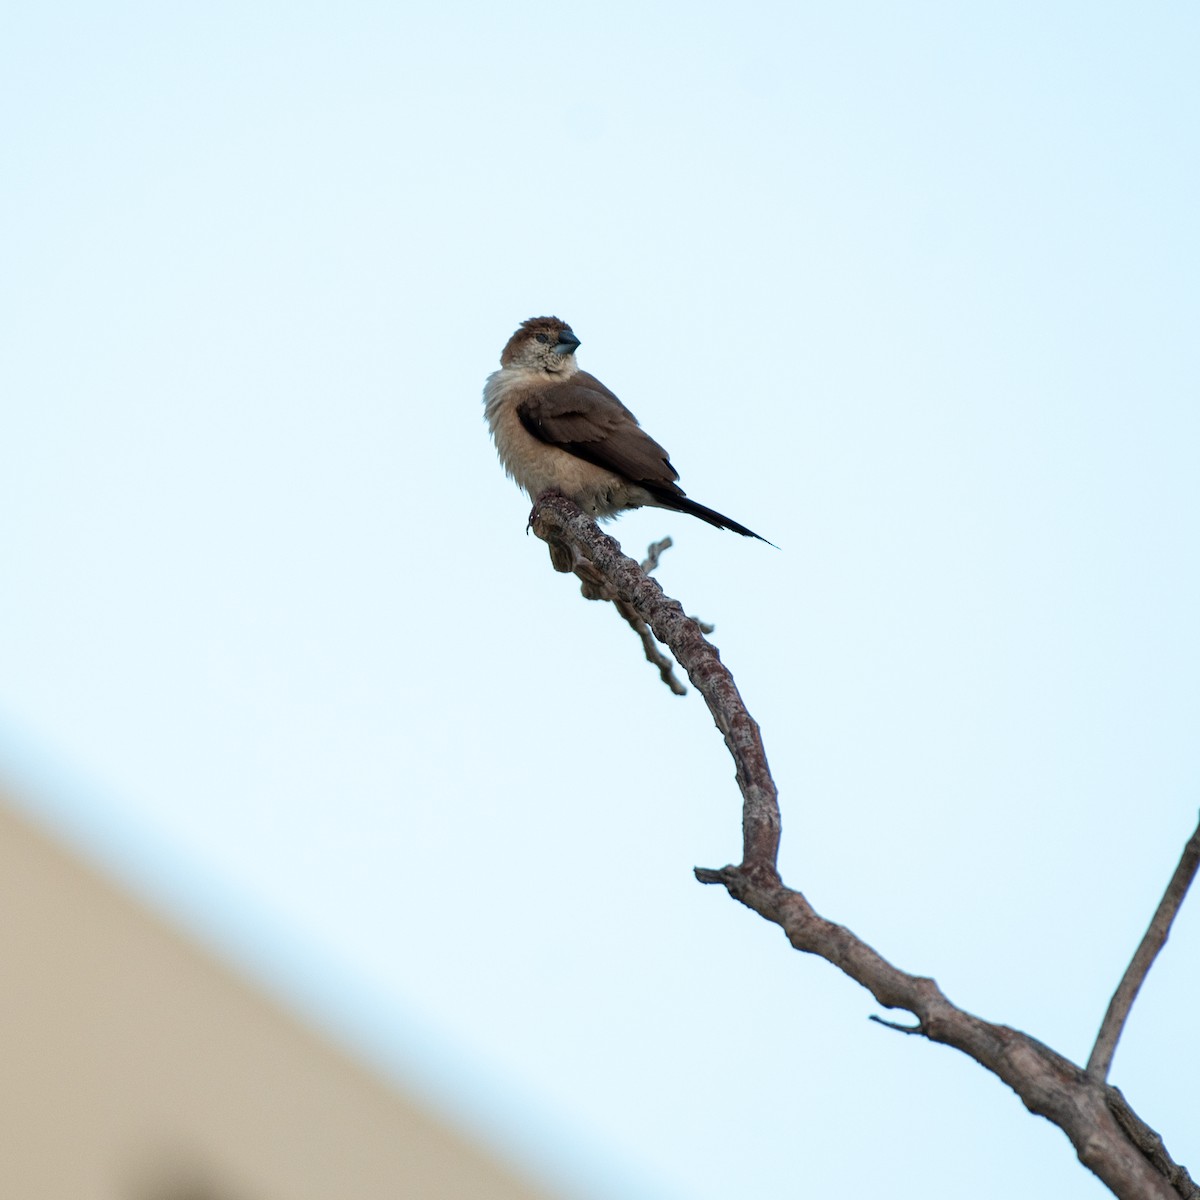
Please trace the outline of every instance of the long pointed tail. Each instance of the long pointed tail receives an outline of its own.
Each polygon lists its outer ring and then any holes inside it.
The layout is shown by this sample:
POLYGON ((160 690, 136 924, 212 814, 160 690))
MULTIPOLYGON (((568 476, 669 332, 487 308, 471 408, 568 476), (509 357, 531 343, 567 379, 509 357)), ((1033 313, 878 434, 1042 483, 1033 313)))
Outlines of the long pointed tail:
POLYGON ((750 529, 714 510, 700 504, 681 494, 674 494, 665 490, 653 492, 655 498, 662 507, 692 515, 720 529, 726 529, 744 536, 761 540, 777 549, 776 545, 750 529))

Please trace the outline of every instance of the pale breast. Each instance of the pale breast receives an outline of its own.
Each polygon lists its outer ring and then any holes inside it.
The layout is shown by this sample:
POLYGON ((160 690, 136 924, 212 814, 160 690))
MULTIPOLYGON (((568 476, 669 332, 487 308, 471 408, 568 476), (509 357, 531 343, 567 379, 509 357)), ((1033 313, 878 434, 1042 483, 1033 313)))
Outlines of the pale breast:
POLYGON ((608 516, 624 509, 654 502, 644 490, 613 473, 535 437, 525 428, 517 414, 517 407, 526 391, 540 382, 539 373, 517 368, 506 368, 491 374, 484 388, 485 413, 501 463, 507 473, 534 499, 544 491, 557 489, 593 516, 608 516))

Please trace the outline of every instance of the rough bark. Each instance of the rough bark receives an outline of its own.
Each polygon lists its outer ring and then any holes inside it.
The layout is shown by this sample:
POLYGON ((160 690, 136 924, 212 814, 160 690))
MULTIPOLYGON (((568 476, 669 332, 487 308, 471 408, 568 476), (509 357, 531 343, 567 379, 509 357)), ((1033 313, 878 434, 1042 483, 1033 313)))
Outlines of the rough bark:
MULTIPOLYGON (((894 966, 852 931, 819 915, 800 892, 783 884, 776 866, 782 824, 777 797, 759 727, 748 712, 732 676, 696 621, 584 514, 565 497, 548 492, 536 502, 529 522, 535 533, 548 543, 556 570, 575 572, 587 584, 602 580, 605 595, 628 607, 668 646, 704 698, 734 760, 743 802, 743 858, 739 865, 694 870, 699 882, 724 886, 732 897, 782 928, 793 948, 825 959, 869 991, 883 1007, 908 1011, 917 1023, 897 1028, 959 1049, 1007 1083, 1030 1111, 1049 1119, 1067 1135, 1081 1160, 1122 1200, 1200 1200, 1200 1191, 1185 1170, 1173 1162, 1158 1135, 1135 1114, 1119 1091, 1105 1082, 1107 1063, 1090 1073, 1029 1035, 1010 1027, 986 1021, 953 1005, 931 978, 909 974, 894 966)), ((1136 990, 1118 1003, 1115 1036, 1109 1029, 1100 1052, 1109 1058, 1136 990)), ((1191 879, 1179 885, 1186 863, 1196 864, 1187 853, 1168 892, 1176 912, 1191 879)), ((1137 959, 1139 984, 1153 957, 1137 959)), ((1161 931, 1160 945, 1167 935, 1159 916, 1147 937, 1161 931)), ((1188 847, 1200 850, 1200 833, 1188 847)))

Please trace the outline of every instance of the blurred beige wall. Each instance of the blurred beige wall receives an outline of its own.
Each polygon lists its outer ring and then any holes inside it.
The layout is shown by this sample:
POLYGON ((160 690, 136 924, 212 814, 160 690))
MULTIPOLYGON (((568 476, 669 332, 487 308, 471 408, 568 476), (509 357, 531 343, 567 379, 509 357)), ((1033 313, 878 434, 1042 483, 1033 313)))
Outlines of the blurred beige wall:
POLYGON ((0 1198, 16 1200, 399 1200, 410 1196, 447 1200, 531 1200, 548 1198, 407 1096, 395 1090, 15 813, 0 793, 0 1198))

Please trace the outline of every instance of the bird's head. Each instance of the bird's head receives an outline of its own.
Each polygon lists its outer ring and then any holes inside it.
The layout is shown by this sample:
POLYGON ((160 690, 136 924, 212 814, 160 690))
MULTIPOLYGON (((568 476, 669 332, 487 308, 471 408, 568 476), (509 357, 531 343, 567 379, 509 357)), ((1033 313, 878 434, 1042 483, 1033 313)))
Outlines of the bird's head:
POLYGON ((578 369, 573 354, 580 342, 568 325, 555 317, 535 317, 524 321, 505 346, 500 359, 502 367, 521 367, 558 375, 571 375, 578 369))

